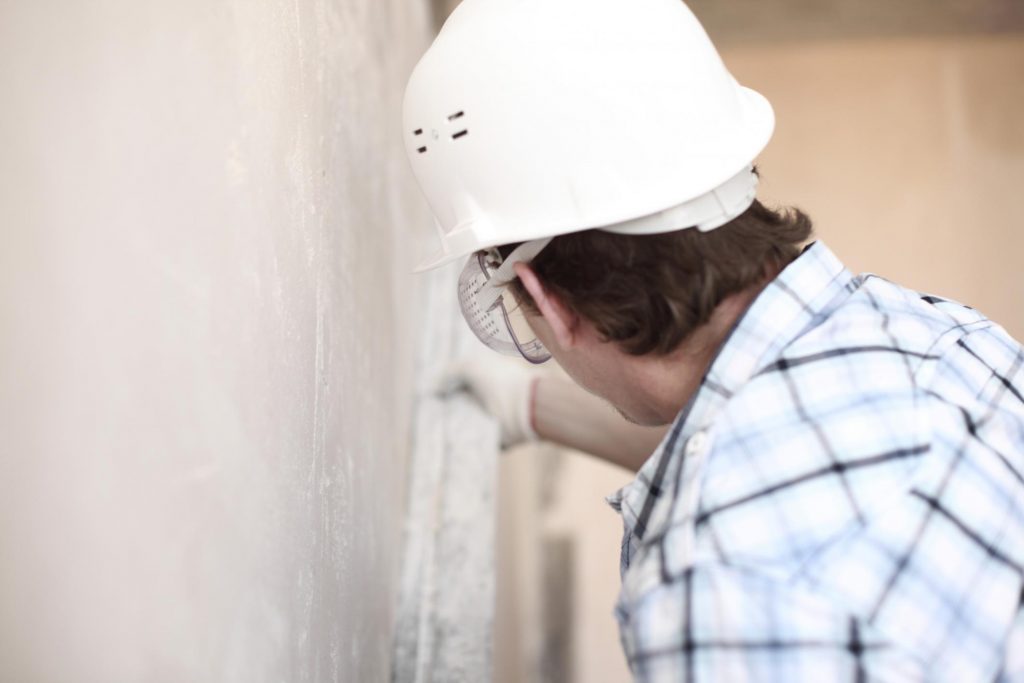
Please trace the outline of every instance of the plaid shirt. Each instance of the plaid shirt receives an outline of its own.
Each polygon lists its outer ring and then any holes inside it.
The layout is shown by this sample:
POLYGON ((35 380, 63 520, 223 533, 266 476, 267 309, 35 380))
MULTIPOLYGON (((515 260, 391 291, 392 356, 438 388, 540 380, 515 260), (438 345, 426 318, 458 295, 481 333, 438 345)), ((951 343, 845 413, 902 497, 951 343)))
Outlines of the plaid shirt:
POLYGON ((699 389, 635 480, 607 500, 623 516, 622 587, 616 610, 624 648, 636 681, 659 681, 1024 681, 1024 350, 1003 329, 969 307, 905 289, 873 274, 854 276, 818 241, 782 272, 750 306, 720 350, 699 389))

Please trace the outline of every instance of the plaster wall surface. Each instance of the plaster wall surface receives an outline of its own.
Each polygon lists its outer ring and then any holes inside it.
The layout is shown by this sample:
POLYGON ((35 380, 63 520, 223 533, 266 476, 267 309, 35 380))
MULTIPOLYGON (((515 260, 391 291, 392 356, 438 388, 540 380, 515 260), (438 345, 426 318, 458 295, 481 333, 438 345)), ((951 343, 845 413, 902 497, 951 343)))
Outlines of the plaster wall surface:
POLYGON ((0 232, 0 681, 245 681, 381 681, 389 678, 409 462, 415 310, 410 266, 429 223, 401 152, 399 104, 405 79, 429 39, 432 19, 426 2, 390 0, 182 0, 171 3, 106 0, 0 2, 0 232))

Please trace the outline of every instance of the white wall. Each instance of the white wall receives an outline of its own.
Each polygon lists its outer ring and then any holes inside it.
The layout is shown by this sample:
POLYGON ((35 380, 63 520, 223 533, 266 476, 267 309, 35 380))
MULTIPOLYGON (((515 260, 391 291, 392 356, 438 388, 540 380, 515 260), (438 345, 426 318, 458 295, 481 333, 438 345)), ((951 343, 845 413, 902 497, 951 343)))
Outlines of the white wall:
POLYGON ((218 0, 55 2, 0 2, 0 651, 0 681, 382 681, 388 677, 408 455, 413 328, 406 314, 413 250, 430 233, 400 147, 399 101, 406 76, 429 38, 427 3, 393 0, 218 0))

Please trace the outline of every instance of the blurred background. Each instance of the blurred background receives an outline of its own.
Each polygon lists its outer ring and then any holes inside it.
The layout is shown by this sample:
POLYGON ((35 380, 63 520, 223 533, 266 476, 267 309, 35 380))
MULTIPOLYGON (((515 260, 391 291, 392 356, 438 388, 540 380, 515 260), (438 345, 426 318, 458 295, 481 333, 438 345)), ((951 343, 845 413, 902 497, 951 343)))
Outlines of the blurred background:
MULTIPOLYGON (((430 376, 461 347, 449 273, 414 279, 410 264, 435 247, 430 217, 407 168, 401 141, 400 97, 408 74, 456 3, 445 0, 180 0, 172 4, 134 0, 0 0, 0 436, 0 681, 339 681, 436 680, 617 683, 629 680, 611 611, 618 588, 619 519, 602 501, 631 475, 583 456, 542 446, 506 452, 494 483, 486 471, 468 485, 479 494, 468 499, 452 492, 451 432, 466 430, 464 421, 430 431, 430 376), (448 605, 442 587, 452 565, 476 572, 471 600, 448 605), (431 660, 470 631, 472 654, 431 660), (463 545, 438 533, 475 522, 463 545), (405 628, 412 650, 394 646, 405 628)), ((759 162, 764 199, 808 211, 820 236, 849 266, 973 305, 1024 338, 1024 237, 1015 199, 1024 181, 1024 4, 1019 0, 696 0, 690 3, 739 81, 767 95, 778 115, 776 135, 759 162)))

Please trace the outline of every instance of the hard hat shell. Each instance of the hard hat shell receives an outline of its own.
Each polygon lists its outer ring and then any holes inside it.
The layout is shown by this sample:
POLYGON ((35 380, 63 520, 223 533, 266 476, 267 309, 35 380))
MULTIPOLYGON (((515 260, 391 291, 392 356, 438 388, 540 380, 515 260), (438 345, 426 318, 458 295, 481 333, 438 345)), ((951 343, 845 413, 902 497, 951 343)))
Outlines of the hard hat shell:
MULTIPOLYGON (((464 0, 454 11, 409 78, 403 106, 404 141, 412 169, 434 215, 443 250, 417 269, 430 269, 486 247, 620 224, 618 232, 631 232, 628 222, 698 198, 737 176, 768 143, 775 121, 767 99, 734 81, 695 15, 679 0, 464 0)), ((637 232, 664 231, 688 226, 676 225, 637 232)))

